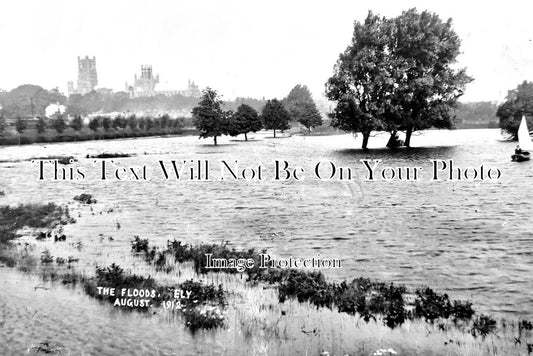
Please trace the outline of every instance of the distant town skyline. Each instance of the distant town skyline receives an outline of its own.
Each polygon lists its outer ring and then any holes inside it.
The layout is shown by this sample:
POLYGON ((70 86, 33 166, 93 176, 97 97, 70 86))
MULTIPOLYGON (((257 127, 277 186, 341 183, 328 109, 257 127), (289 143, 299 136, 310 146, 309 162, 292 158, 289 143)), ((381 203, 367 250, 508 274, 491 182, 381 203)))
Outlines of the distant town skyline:
POLYGON ((509 90, 525 80, 533 80, 533 24, 530 20, 530 6, 520 1, 507 1, 503 3, 471 3, 463 1, 431 2, 418 0, 357 2, 344 0, 331 2, 277 1, 261 2, 229 1, 219 2, 206 0, 194 2, 156 1, 96 1, 88 2, 53 0, 49 1, 23 0, 4 4, 0 21, 0 37, 3 43, 3 54, 0 58, 0 89, 9 90, 23 84, 36 84, 48 89, 57 87, 66 94, 68 81, 75 81, 77 77, 77 57, 96 57, 99 87, 123 92, 126 82, 131 82, 141 65, 149 64, 160 77, 157 90, 185 89, 190 78, 201 88, 213 87, 227 99, 238 97, 283 98, 297 84, 308 85, 315 99, 322 99, 325 82, 333 72, 334 63, 351 40, 354 20, 363 21, 369 10, 390 18, 411 7, 435 12, 444 20, 452 17, 455 30, 462 40, 462 53, 456 66, 465 68, 475 81, 469 85, 461 101, 502 101, 509 90))

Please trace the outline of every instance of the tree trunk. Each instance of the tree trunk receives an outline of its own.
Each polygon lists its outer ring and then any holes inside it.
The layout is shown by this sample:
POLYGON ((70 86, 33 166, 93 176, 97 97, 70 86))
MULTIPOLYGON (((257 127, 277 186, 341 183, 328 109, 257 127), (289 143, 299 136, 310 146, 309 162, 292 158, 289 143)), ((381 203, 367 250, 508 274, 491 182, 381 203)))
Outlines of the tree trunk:
POLYGON ((412 126, 406 129, 406 135, 404 144, 406 147, 410 147, 410 143, 411 137, 413 130, 412 126))
POLYGON ((370 135, 370 132, 363 132, 363 138, 362 149, 366 151, 370 135))
POLYGON ((245 141, 248 141, 247 134, 248 133, 244 133, 245 139, 245 141))
POLYGON ((387 144, 386 147, 391 148, 396 148, 404 144, 403 143, 398 137, 397 132, 398 131, 393 131, 392 130, 391 135, 387 144))
POLYGON ((309 135, 311 132, 311 126, 308 127, 309 135))
POLYGON ((214 144, 216 147, 217 143, 217 136, 214 136, 214 144))
POLYGON ((274 128, 273 133, 275 139, 276 137, 276 131, 274 128))

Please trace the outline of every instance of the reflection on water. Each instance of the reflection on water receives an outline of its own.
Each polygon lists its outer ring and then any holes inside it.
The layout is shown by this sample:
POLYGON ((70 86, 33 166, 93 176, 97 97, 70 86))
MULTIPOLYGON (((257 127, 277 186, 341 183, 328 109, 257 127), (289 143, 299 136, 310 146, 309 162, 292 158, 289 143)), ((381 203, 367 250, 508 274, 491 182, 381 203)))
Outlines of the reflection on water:
POLYGON ((220 146, 216 147, 194 137, 144 139, 73 143, 0 148, 0 161, 14 161, 0 164, 2 178, 0 189, 6 192, 0 204, 24 202, 70 202, 73 196, 85 192, 92 193, 99 202, 92 213, 84 206, 78 223, 67 228, 67 232, 84 243, 84 252, 91 258, 104 255, 113 260, 128 252, 132 235, 139 235, 159 244, 174 238, 193 243, 226 241, 238 248, 265 248, 280 256, 311 257, 317 254, 342 259, 344 268, 326 272, 333 278, 370 277, 417 286, 428 285, 450 293, 455 298, 469 298, 484 311, 501 315, 532 316, 533 291, 533 208, 533 162, 513 163, 510 159, 515 144, 502 141, 498 130, 427 131, 412 138, 416 148, 395 150, 379 149, 387 142, 387 135, 373 136, 369 152, 360 151, 360 137, 356 142, 351 135, 273 139, 256 134, 257 141, 237 143, 222 139, 220 146), (219 175, 219 160, 238 161, 240 167, 263 165, 266 175, 263 181, 197 181, 193 180, 165 181, 159 171, 158 160, 210 160, 214 179, 219 175), (121 166, 148 166, 151 179, 145 182, 118 181, 99 181, 94 178, 96 169, 85 155, 103 152, 135 153, 134 157, 117 159, 121 166), (58 155, 74 155, 92 176, 84 181, 37 181, 37 167, 22 159, 58 155), (503 173, 499 180, 468 181, 456 180, 431 181, 431 160, 453 160, 454 167, 497 168, 503 173), (360 159, 381 159, 383 166, 397 167, 422 166, 421 178, 417 181, 365 181, 366 171, 360 159), (312 176, 314 167, 320 161, 332 161, 336 166, 353 167, 356 178, 348 181, 321 181, 312 176), (275 159, 288 161, 291 167, 298 166, 305 168, 305 180, 275 181, 271 179, 275 159), (98 215, 100 210, 113 210, 112 214, 98 215))

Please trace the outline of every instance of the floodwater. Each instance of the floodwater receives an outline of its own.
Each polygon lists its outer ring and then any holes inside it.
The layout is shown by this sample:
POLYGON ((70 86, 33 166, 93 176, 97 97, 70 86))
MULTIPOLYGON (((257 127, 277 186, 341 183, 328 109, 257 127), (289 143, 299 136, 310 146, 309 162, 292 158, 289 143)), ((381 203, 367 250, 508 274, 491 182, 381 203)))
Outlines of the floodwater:
POLYGON ((533 162, 511 163, 514 144, 504 141, 499 130, 426 131, 412 137, 413 149, 388 150, 383 148, 388 138, 385 134, 371 138, 369 152, 359 150, 361 138, 348 135, 304 137, 300 136, 272 139, 270 133, 257 134, 251 142, 221 138, 218 146, 195 137, 156 138, 39 145, 0 148, 0 190, 4 191, 0 204, 69 202, 78 222, 65 228, 68 237, 83 243, 82 254, 87 268, 94 268, 94 261, 128 263, 131 237, 138 235, 160 245, 173 238, 191 243, 226 241, 237 248, 265 248, 275 256, 305 258, 317 256, 340 259, 343 268, 323 270, 331 279, 343 279, 363 276, 412 286, 429 286, 453 297, 471 300, 479 311, 516 319, 533 317, 533 162), (76 168, 84 173, 85 179, 54 179, 53 165, 44 164, 44 180, 39 180, 39 166, 28 159, 70 154, 79 160, 73 164, 73 178, 81 178, 76 168), (105 181, 101 179, 101 160, 85 159, 85 155, 103 152, 128 153, 133 157, 111 159, 120 167, 119 180, 114 177, 114 167, 108 158, 105 181), (171 177, 171 160, 190 162, 179 179, 165 180, 159 161, 163 161, 171 177), (92 209, 72 203, 72 197, 83 192, 92 194, 99 202, 92 209), (434 181, 431 160, 453 163, 452 180, 448 170, 443 170, 434 181), (189 169, 206 160, 209 165, 209 179, 195 171, 189 176, 189 169), (287 160, 292 178, 285 180, 285 171, 275 180, 275 160, 283 167, 287 160), (368 180, 368 170, 360 160, 367 160, 372 167, 375 159, 381 159, 373 180, 368 180), (222 160, 236 172, 235 160, 247 179, 234 179, 222 160), (327 181, 332 165, 336 168, 335 176, 327 181), (393 167, 384 171, 386 177, 395 179, 382 179, 381 167, 393 167), (313 171, 320 161, 320 180, 313 171), (411 167, 410 179, 406 181, 407 167, 411 167), (413 167, 420 167, 416 179, 413 167), (342 180, 339 175, 340 167, 344 167, 342 180), (256 178, 261 165, 261 180, 256 178), (346 166, 352 169, 350 180, 346 166), (291 174, 295 168, 299 179, 291 174), (398 180, 399 167, 403 180, 398 180), (475 170, 479 177, 472 180, 475 170), (147 179, 143 180, 143 165, 147 179))

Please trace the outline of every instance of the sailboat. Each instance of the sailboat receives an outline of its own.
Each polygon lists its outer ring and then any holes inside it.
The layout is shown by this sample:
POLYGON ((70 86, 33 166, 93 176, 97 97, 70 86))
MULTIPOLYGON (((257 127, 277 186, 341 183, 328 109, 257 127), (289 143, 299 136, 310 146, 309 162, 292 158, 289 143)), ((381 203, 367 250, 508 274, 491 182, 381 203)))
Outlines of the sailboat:
POLYGON ((525 116, 522 116, 521 122, 518 131, 519 148, 515 149, 515 154, 511 156, 513 161, 521 162, 522 161, 526 161, 530 159, 530 153, 526 150, 533 150, 533 144, 528 130, 525 116))

